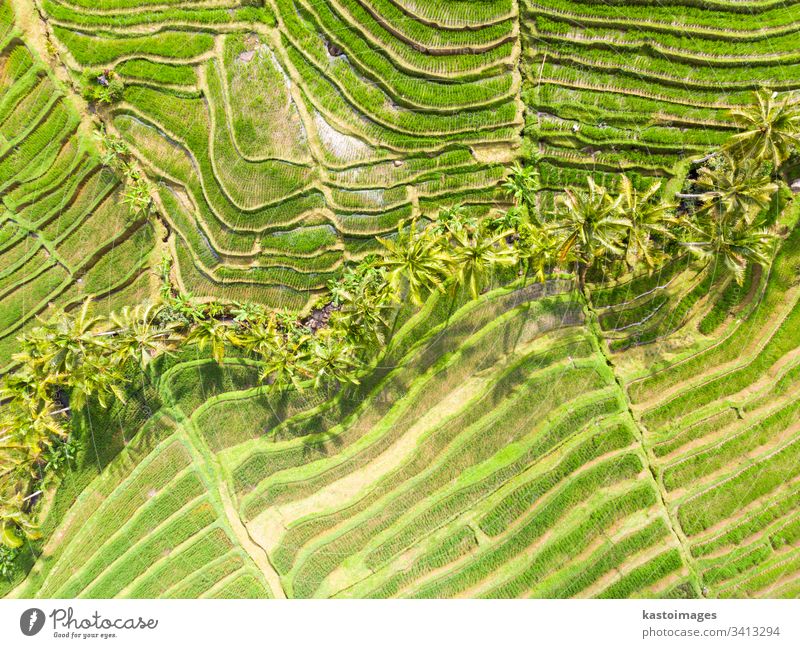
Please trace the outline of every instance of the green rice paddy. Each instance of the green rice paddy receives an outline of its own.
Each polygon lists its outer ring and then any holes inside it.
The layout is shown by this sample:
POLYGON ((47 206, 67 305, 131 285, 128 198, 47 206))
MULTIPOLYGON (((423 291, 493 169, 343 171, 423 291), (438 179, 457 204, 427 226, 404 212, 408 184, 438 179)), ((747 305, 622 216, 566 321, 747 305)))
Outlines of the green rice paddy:
MULTIPOLYGON (((652 272, 610 281, 591 276, 587 302, 570 277, 507 277, 473 300, 461 293, 434 294, 417 313, 402 311, 384 354, 362 372, 358 386, 280 392, 260 386, 258 363, 229 353, 221 367, 194 346, 158 359, 109 412, 93 406, 73 417, 81 448, 75 466, 49 488, 38 508, 43 535, 0 594, 31 598, 363 597, 796 597, 800 591, 800 239, 798 198, 786 193, 770 207, 788 232, 770 265, 749 270, 741 287, 721 270, 680 256, 652 272)), ((237 1, 42 0, 44 27, 29 0, 0 0, 0 368, 10 369, 17 338, 41 317, 93 297, 100 313, 157 296, 159 259, 171 257, 177 288, 201 300, 252 301, 293 312, 306 312, 344 265, 368 256, 403 220, 460 204, 480 216, 511 205, 501 186, 512 160, 537 159, 544 208, 566 187, 613 182, 623 170, 638 184, 657 178, 680 183, 688 161, 720 145, 733 129, 726 111, 746 103, 753 88, 799 89, 798 3, 733 0, 598 2, 587 0, 268 0, 259 7, 237 1), (91 130, 97 120, 126 142, 152 181, 159 219, 133 217, 121 200, 123 181, 104 161, 91 130), (120 101, 88 110, 76 92, 85 71, 114 71, 125 84, 120 101)))

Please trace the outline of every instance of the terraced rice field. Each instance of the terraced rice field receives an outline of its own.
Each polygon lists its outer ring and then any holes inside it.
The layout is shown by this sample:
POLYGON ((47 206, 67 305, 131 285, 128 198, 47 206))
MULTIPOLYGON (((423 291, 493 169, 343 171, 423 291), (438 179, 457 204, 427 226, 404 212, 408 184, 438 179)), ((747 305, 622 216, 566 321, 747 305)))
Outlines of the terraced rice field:
MULTIPOLYGON (((35 596, 184 595, 194 583, 208 583, 211 573, 239 556, 238 570, 223 578, 226 584, 263 566, 271 591, 254 579, 250 594, 296 596, 551 596, 677 593, 687 587, 688 570, 647 463, 641 436, 605 358, 584 325, 585 313, 566 280, 496 289, 474 302, 443 297, 431 303, 397 333, 386 357, 359 387, 332 395, 291 393, 282 399, 264 397, 263 388, 252 388, 254 366, 232 358, 221 370, 206 359, 175 359, 158 370, 152 399, 162 406, 141 428, 127 427, 122 434, 135 439, 81 494, 52 533, 52 548, 16 593, 35 596)), ((205 594, 225 595, 222 586, 205 594)))
POLYGON ((92 135, 82 128, 79 111, 60 83, 29 46, 22 32, 16 26, 9 2, 1 2, 0 11, 0 185, 0 369, 7 367, 18 336, 35 322, 35 315, 44 314, 54 307, 67 307, 81 302, 86 296, 94 296, 106 311, 119 308, 121 304, 138 301, 150 292, 149 260, 155 238, 152 226, 142 219, 130 219, 127 208, 119 203, 120 180, 100 163, 92 135))
MULTIPOLYGON (((28 597, 797 597, 800 593, 800 239, 798 199, 783 195, 771 207, 790 233, 770 266, 748 271, 743 285, 682 255, 652 274, 590 284, 588 302, 570 276, 516 280, 479 296, 436 294, 416 314, 403 311, 386 350, 356 386, 276 393, 259 386, 259 363, 229 354, 221 367, 194 346, 154 362, 127 403, 75 417, 82 448, 77 467, 43 503, 41 554, 25 578, 0 587, 0 593, 28 597)), ((733 132, 725 113, 761 84, 782 91, 800 87, 797 47, 798 4, 788 1, 586 2, 582 0, 271 0, 262 7, 231 0, 36 0, 59 61, 51 69, 25 21, 38 20, 31 0, 20 0, 16 19, 0 0, 0 367, 9 362, 13 338, 39 314, 95 294, 109 310, 154 294, 154 263, 166 252, 174 261, 177 287, 202 299, 251 300, 295 312, 306 308, 347 261, 362 259, 402 220, 461 203, 476 216, 509 206, 500 186, 513 159, 538 156, 543 208, 566 186, 583 186, 589 176, 610 184, 622 170, 638 182, 657 177, 681 183, 689 159, 707 153, 733 132), (120 201, 120 179, 101 164, 73 86, 85 71, 114 70, 126 85, 120 102, 98 107, 99 117, 127 142, 153 181, 160 223, 131 219, 120 201)))
MULTIPOLYGON (((751 290, 700 348, 666 350, 667 343, 645 352, 653 356, 665 351, 666 360, 656 361, 656 370, 644 375, 631 374, 626 381, 633 408, 646 430, 646 443, 652 449, 653 465, 663 486, 670 514, 678 525, 696 571, 710 595, 730 597, 797 596, 797 512, 792 498, 798 464, 794 454, 798 440, 797 395, 800 304, 797 300, 797 274, 800 240, 795 230, 768 273, 768 279, 753 277, 751 290), (746 300, 758 301, 757 308, 746 300)), ((726 289, 717 303, 698 310, 693 325, 700 328, 713 317, 718 304, 726 304, 726 289)))
MULTIPOLYGON (((450 597, 797 596, 797 523, 798 359, 796 270, 800 261, 800 235, 795 230, 772 265, 736 305, 726 301, 727 286, 662 341, 613 353, 604 350, 605 334, 566 279, 534 284, 524 280, 488 292, 476 301, 446 295, 430 301, 396 333, 386 355, 359 385, 336 393, 308 392, 268 396, 254 382, 257 367, 249 360, 229 358, 223 367, 189 351, 154 368, 140 398, 100 420, 89 418, 83 424, 113 430, 112 443, 124 448, 93 481, 79 472, 53 503, 44 555, 14 594, 34 596, 133 596, 450 597), (715 308, 729 308, 713 335, 700 333, 715 308), (652 370, 641 371, 643 354, 652 370)), ((595 302, 650 294, 642 286, 622 284, 608 294, 594 292, 595 302)))
POLYGON ((102 0, 85 12, 85 2, 48 0, 42 5, 66 63, 74 71, 115 70, 126 83, 123 100, 109 110, 108 120, 123 135, 161 183, 159 197, 174 235, 170 242, 184 287, 195 294, 233 299, 252 298, 279 307, 302 308, 345 260, 361 258, 374 247, 374 236, 394 229, 400 220, 458 202, 483 212, 503 198, 496 189, 519 143, 522 126, 517 11, 509 0, 485 2, 477 20, 467 11, 454 11, 445 25, 435 26, 436 13, 392 2, 279 0, 264 7, 242 7, 238 1, 203 4, 184 2, 141 8, 136 3, 102 0))
POLYGON ((613 175, 624 169, 632 178, 673 177, 688 159, 700 157, 730 136, 733 126, 726 113, 731 108, 749 104, 750 91, 761 86, 781 91, 800 88, 800 66, 796 48, 799 12, 795 2, 706 1, 636 2, 593 2, 586 0, 520 0, 524 82, 522 95, 527 107, 525 134, 527 148, 540 155, 544 205, 565 185, 584 185, 589 174, 599 181, 613 182, 613 175))

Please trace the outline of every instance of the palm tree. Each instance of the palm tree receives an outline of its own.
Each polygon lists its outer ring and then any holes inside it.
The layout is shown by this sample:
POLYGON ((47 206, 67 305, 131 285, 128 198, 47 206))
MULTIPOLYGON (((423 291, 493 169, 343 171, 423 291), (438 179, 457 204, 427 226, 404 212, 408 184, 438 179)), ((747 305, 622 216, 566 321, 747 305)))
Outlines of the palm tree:
POLYGON ((20 492, 12 496, 0 498, 0 543, 12 549, 20 547, 24 538, 35 539, 41 537, 36 525, 29 514, 24 512, 24 497, 20 492))
POLYGON ((628 220, 625 248, 625 261, 632 270, 642 261, 651 271, 661 259, 658 252, 657 239, 667 240, 675 237, 668 225, 677 225, 678 221, 670 213, 677 206, 658 199, 658 193, 661 187, 660 181, 651 184, 647 189, 640 193, 627 176, 623 174, 620 179, 619 198, 619 207, 620 215, 628 220))
POLYGON ((310 367, 309 336, 293 333, 285 337, 280 344, 267 350, 263 355, 263 364, 260 379, 267 382, 272 388, 277 389, 292 386, 302 391, 302 381, 311 377, 313 373, 310 367))
POLYGON ((107 335, 102 330, 106 318, 89 315, 90 300, 88 298, 75 314, 60 312, 53 316, 48 322, 22 337, 22 352, 14 355, 16 360, 24 363, 24 369, 14 377, 18 389, 26 388, 31 394, 35 390, 37 401, 52 401, 54 390, 60 389, 71 393, 71 406, 75 409, 81 408, 90 396, 97 395, 104 407, 111 395, 123 399, 123 393, 118 384, 126 381, 117 362, 112 362, 108 357, 113 351, 107 335), (32 385, 35 381, 39 382, 38 388, 32 385))
POLYGON ((559 251, 559 262, 564 263, 572 254, 578 262, 578 273, 579 287, 584 290, 587 270, 598 258, 607 254, 622 256, 625 251, 623 240, 625 231, 631 226, 631 220, 619 214, 620 197, 613 199, 603 187, 596 185, 592 178, 588 178, 589 191, 577 191, 567 188, 559 200, 559 214, 558 222, 552 230, 562 241, 559 251))
POLYGON ((223 363, 226 351, 226 344, 232 344, 236 345, 240 344, 233 327, 222 321, 214 319, 204 319, 197 322, 187 337, 187 342, 194 342, 202 352, 207 345, 211 347, 212 356, 219 365, 223 363))
POLYGON ((398 301, 402 300, 402 295, 406 292, 414 304, 421 305, 424 295, 435 289, 442 290, 444 281, 452 261, 448 253, 439 243, 429 228, 419 229, 415 218, 406 229, 400 223, 396 240, 377 239, 386 251, 383 257, 378 263, 385 270, 387 281, 398 301))
POLYGON ((122 203, 128 206, 130 216, 134 218, 148 215, 153 203, 152 194, 152 188, 149 182, 142 175, 138 174, 129 178, 129 181, 122 193, 122 203))
POLYGON ((6 378, 3 394, 11 393, 13 398, 29 401, 30 412, 44 409, 55 402, 59 392, 70 396, 71 409, 80 409, 90 397, 96 396, 103 407, 107 406, 112 396, 124 401, 124 392, 119 386, 127 381, 111 340, 116 331, 104 331, 105 318, 88 315, 88 299, 76 314, 59 313, 45 324, 32 330, 21 338, 22 351, 14 355, 15 360, 22 363, 22 368, 6 378))
POLYGON ((159 329, 154 324, 159 308, 151 304, 141 304, 132 309, 126 305, 120 312, 111 315, 110 320, 116 328, 108 333, 113 335, 112 344, 115 355, 122 360, 132 359, 138 363, 140 367, 145 368, 153 358, 162 353, 169 351, 170 344, 174 339, 172 331, 175 327, 175 323, 170 323, 163 329, 159 329))
POLYGON ((283 344, 284 338, 277 327, 276 321, 274 317, 268 318, 267 317, 257 319, 251 323, 238 337, 238 341, 242 347, 248 351, 261 356, 266 356, 270 354, 272 350, 283 344))
POLYGON ((454 239, 453 259, 458 270, 458 279, 461 284, 468 286, 472 297, 476 298, 493 273, 496 266, 512 266, 517 263, 516 251, 506 243, 506 239, 511 231, 489 232, 484 226, 472 235, 462 232, 455 234, 454 239))
POLYGON ((59 412, 52 402, 42 400, 27 394, 19 394, 4 407, 7 418, 4 422, 4 427, 10 431, 10 436, 31 455, 38 455, 44 447, 51 445, 56 439, 67 439, 68 432, 63 423, 63 412, 59 412))
POLYGON ((775 174, 781 165, 789 156, 794 148, 800 146, 800 101, 787 96, 781 101, 777 101, 777 93, 763 88, 754 93, 755 102, 752 106, 731 111, 731 116, 741 131, 730 138, 724 147, 739 159, 751 159, 772 163, 775 174))
POLYGON ((726 154, 719 165, 714 168, 702 167, 695 185, 700 192, 699 194, 679 194, 679 197, 699 198, 702 204, 700 211, 712 212, 717 218, 743 218, 749 223, 768 206, 774 194, 778 189, 777 184, 771 181, 754 160, 745 160, 738 162, 726 154))
POLYGON ((27 431, 24 431, 20 425, 19 415, 17 411, 12 411, 19 408, 6 404, 0 414, 0 476, 4 476, 13 471, 30 472, 25 466, 30 463, 30 447, 35 444, 34 451, 39 452, 39 439, 27 439, 27 431))
POLYGON ((66 376, 62 377, 61 383, 70 388, 70 405, 75 410, 82 408, 91 397, 96 397, 101 407, 106 408, 111 404, 111 399, 115 398, 123 403, 127 399, 121 386, 128 381, 118 360, 107 355, 91 354, 84 357, 83 362, 66 376))
POLYGON ((75 315, 61 312, 55 315, 46 325, 41 328, 40 335, 34 339, 35 354, 39 355, 42 362, 47 365, 47 371, 51 374, 68 375, 79 367, 86 357, 105 351, 109 345, 103 337, 97 335, 98 329, 106 321, 103 317, 90 315, 89 310, 91 299, 87 298, 75 315))
POLYGON ((323 330, 315 339, 311 348, 310 367, 315 375, 315 387, 319 387, 325 380, 331 380, 340 383, 350 382, 354 384, 360 384, 355 374, 359 365, 354 346, 332 329, 328 328, 323 330))
POLYGON ((571 258, 559 260, 559 254, 562 244, 552 233, 549 229, 533 223, 522 223, 519 228, 519 238, 514 245, 519 260, 523 265, 525 273, 532 273, 539 281, 544 282, 549 271, 561 263, 571 261, 571 258))
POLYGON ((512 197, 518 206, 527 208, 529 214, 534 220, 538 220, 538 216, 535 202, 536 200, 536 194, 540 186, 539 179, 539 174, 534 164, 524 166, 518 162, 511 167, 511 172, 505 181, 502 186, 508 195, 512 197))
POLYGON ((52 403, 41 401, 26 394, 21 394, 5 404, 0 414, 0 476, 12 472, 18 475, 17 484, 36 475, 43 453, 57 441, 67 439, 68 433, 63 424, 63 414, 57 412, 52 403))
POLYGON ((743 219, 738 221, 725 217, 719 217, 712 212, 706 211, 698 214, 696 219, 686 219, 687 236, 681 243, 696 256, 709 262, 713 260, 720 262, 733 273, 736 283, 742 286, 748 263, 764 265, 768 264, 776 235, 773 229, 765 227, 762 223, 750 223, 743 219))
POLYGON ((336 327, 341 325, 346 331, 348 338, 359 345, 368 346, 383 344, 384 334, 389 325, 384 316, 392 297, 384 269, 361 263, 356 269, 349 269, 342 278, 331 286, 332 303, 339 309, 332 319, 332 326, 336 327))
POLYGON ((34 339, 39 337, 39 329, 34 329, 20 339, 27 348, 22 351, 13 355, 12 359, 21 365, 19 369, 6 375, 0 390, 0 401, 12 400, 18 397, 35 398, 43 402, 50 399, 50 393, 55 376, 51 375, 45 371, 40 359, 36 357, 37 352, 34 339))
POLYGON ((518 231, 524 222, 522 210, 519 206, 515 206, 507 210, 503 211, 497 216, 487 221, 486 224, 487 228, 494 231, 501 230, 508 231, 514 234, 518 234, 518 231))
POLYGON ((476 218, 468 214, 462 204, 444 208, 440 211, 433 226, 433 230, 437 235, 442 236, 453 234, 463 231, 474 231, 478 226, 478 222, 476 218))
POLYGON ((130 156, 130 150, 127 144, 119 137, 108 133, 104 126, 100 125, 95 132, 94 136, 103 151, 100 158, 102 165, 110 167, 119 168, 123 161, 123 158, 130 156))

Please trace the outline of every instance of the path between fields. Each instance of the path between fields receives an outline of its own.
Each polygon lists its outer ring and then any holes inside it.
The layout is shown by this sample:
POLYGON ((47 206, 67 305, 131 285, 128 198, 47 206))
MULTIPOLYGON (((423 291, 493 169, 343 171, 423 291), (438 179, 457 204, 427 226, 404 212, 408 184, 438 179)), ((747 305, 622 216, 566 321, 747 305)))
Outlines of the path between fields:
POLYGON ((608 367, 612 373, 618 389, 623 397, 628 413, 636 428, 636 437, 641 449, 646 468, 649 472, 659 498, 659 503, 667 521, 670 531, 681 555, 682 561, 698 583, 702 583, 699 572, 688 546, 688 541, 677 517, 670 508, 668 494, 658 474, 658 470, 645 442, 644 429, 640 419, 632 403, 628 389, 629 385, 622 378, 600 327, 598 314, 585 294, 584 305, 586 316, 587 329, 595 337, 600 351, 604 357, 608 367))
POLYGON ((273 596, 279 599, 285 599, 286 595, 277 571, 270 562, 265 548, 254 541, 240 517, 233 503, 230 486, 218 457, 209 449, 205 441, 195 428, 189 417, 183 414, 183 437, 197 455, 204 460, 216 487, 216 492, 219 496, 226 517, 238 541, 259 569, 267 582, 273 596))
POLYGON ((264 575, 272 593, 275 598, 285 599, 286 595, 277 572, 268 560, 266 550, 254 541, 238 514, 229 494, 228 489, 224 486, 220 486, 219 491, 224 510, 233 530, 242 546, 264 575))

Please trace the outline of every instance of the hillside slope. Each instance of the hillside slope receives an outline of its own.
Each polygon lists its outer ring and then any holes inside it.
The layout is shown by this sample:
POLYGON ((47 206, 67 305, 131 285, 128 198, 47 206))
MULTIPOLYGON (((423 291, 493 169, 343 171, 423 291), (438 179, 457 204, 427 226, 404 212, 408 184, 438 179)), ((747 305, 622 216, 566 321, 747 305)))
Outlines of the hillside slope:
POLYGON ((255 559, 269 558, 268 572, 287 596, 520 596, 620 595, 692 591, 678 541, 648 466, 642 438, 604 356, 584 325, 585 311, 565 280, 498 289, 459 307, 446 295, 432 302, 396 335, 387 355, 359 387, 326 397, 318 393, 266 396, 262 388, 251 388, 255 370, 250 362, 232 359, 220 370, 210 360, 185 359, 158 373, 156 390, 163 405, 134 435, 135 440, 84 490, 54 530, 43 557, 16 594, 29 596, 184 595, 192 583, 206 583, 205 595, 224 595, 214 579, 227 583, 246 568, 220 573, 233 550, 230 532, 213 531, 223 524, 205 499, 222 501, 226 516, 246 530, 255 559))
POLYGON ((510 0, 481 1, 479 10, 452 11, 448 21, 436 22, 426 7, 392 2, 276 0, 259 9, 233 0, 207 7, 184 1, 142 10, 133 3, 107 0, 92 4, 92 12, 81 11, 84 2, 49 0, 42 5, 63 60, 76 76, 86 70, 115 71, 126 84, 123 100, 105 110, 107 121, 126 138, 160 184, 160 203, 174 236, 169 240, 182 287, 198 296, 228 299, 253 299, 278 307, 301 310, 347 259, 358 259, 374 248, 374 235, 391 232, 401 220, 459 202, 482 212, 503 198, 496 188, 519 145, 522 122, 517 11, 510 0))
MULTIPOLYGON (((494 285, 474 300, 455 292, 435 293, 420 310, 401 307, 386 351, 349 386, 272 392, 259 382, 260 364, 231 352, 220 365, 192 344, 157 360, 130 386, 128 402, 74 413, 73 426, 82 446, 76 464, 39 504, 43 536, 1 594, 16 597, 797 597, 800 593, 800 284, 800 200, 785 191, 770 206, 786 234, 771 265, 749 269, 742 287, 718 267, 679 256, 652 273, 590 283, 584 293, 569 274, 494 285)), ((546 208, 565 187, 585 185, 589 176, 609 185, 624 170, 636 183, 661 177, 679 189, 690 160, 716 147, 732 130, 726 113, 762 84, 781 91, 800 88, 797 52, 798 2, 729 0, 590 2, 582 0, 269 0, 261 7, 235 0, 148 2, 137 0, 20 0, 16 19, 7 0, 0 1, 0 369, 8 363, 16 336, 41 315, 93 295, 108 310, 152 296, 158 260, 172 258, 175 287, 202 300, 254 301, 295 312, 305 309, 347 261, 364 258, 408 216, 434 217, 442 207, 460 204, 477 216, 510 205, 500 185, 515 158, 534 160, 541 175, 540 207, 546 208), (102 164, 89 130, 94 119, 125 139, 153 182, 158 218, 132 219, 121 201, 121 180, 102 164), (75 95, 83 80, 114 72, 125 84, 121 98, 89 115, 75 95)))

